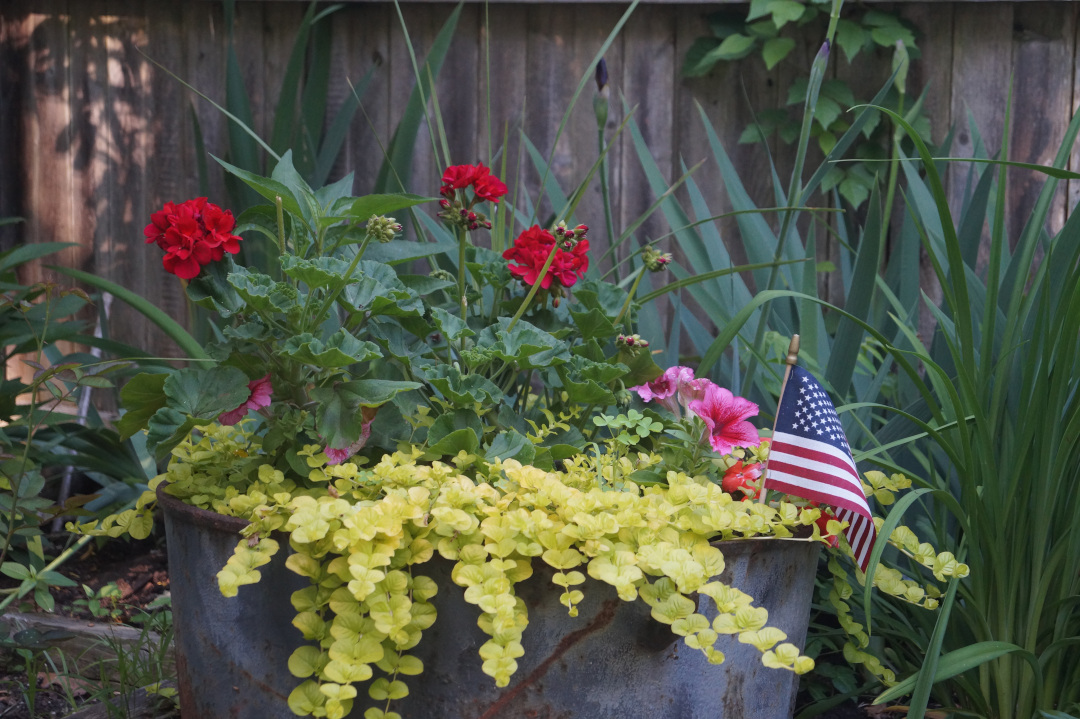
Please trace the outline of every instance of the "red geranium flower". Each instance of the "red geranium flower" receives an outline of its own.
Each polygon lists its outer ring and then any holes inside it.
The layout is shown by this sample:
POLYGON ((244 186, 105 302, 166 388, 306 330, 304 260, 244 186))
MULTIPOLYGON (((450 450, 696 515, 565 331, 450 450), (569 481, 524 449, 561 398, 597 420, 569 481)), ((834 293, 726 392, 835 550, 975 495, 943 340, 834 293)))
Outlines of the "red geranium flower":
POLYGON ((479 162, 477 166, 465 165, 451 166, 446 169, 442 178, 443 184, 440 191, 443 196, 452 198, 456 191, 472 186, 477 200, 489 201, 497 203, 499 198, 507 193, 508 189, 506 185, 495 176, 490 174, 490 169, 479 162))
POLYGON ((737 491, 741 491, 745 496, 751 499, 756 498, 758 490, 752 483, 761 476, 760 464, 754 463, 747 465, 740 459, 726 471, 722 481, 722 489, 729 494, 733 494, 737 491))
POLYGON ((507 187, 500 179, 493 175, 489 174, 488 169, 481 166, 485 173, 482 176, 478 176, 473 185, 474 193, 478 199, 498 203, 500 197, 506 195, 508 191, 507 187))
MULTIPOLYGON (((555 244, 555 239, 551 233, 535 225, 515 238, 514 245, 503 253, 503 257, 511 262, 508 266, 511 273, 530 286, 535 284, 543 267, 555 244)), ((588 250, 589 244, 587 239, 579 240, 570 250, 558 249, 548 271, 540 281, 541 288, 548 290, 556 279, 562 287, 570 287, 583 277, 589 266, 588 250)))
POLYGON ((190 200, 178 205, 168 201, 160 211, 151 214, 151 223, 143 230, 147 243, 155 243, 164 250, 163 265, 167 271, 184 279, 194 279, 205 265, 222 259, 225 253, 236 254, 239 250, 239 237, 231 233, 235 226, 235 220, 231 212, 209 202, 204 197, 190 200))
POLYGON ((451 166, 446 169, 442 178, 443 185, 440 192, 445 195, 452 194, 454 190, 466 188, 471 184, 475 178, 477 168, 471 165, 461 165, 457 166, 451 166))
POLYGON ((707 428, 706 435, 713 449, 720 454, 727 454, 737 446, 756 446, 760 441, 757 430, 747 419, 758 414, 758 405, 744 398, 735 396, 726 389, 710 383, 702 399, 691 401, 688 408, 705 422, 707 428))

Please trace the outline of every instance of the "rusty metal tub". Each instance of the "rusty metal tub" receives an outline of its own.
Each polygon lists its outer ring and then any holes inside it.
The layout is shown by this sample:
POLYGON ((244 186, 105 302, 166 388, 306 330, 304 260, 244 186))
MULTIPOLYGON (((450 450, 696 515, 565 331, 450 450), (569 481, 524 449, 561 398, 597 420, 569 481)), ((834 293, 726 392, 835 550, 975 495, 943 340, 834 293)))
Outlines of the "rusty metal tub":
MULTIPOLYGON (((569 618, 550 579, 553 572, 537 561, 534 576, 516 588, 530 611, 523 642, 525 651, 509 687, 496 689, 493 679, 482 673, 478 649, 487 638, 477 626, 478 609, 464 601, 461 589, 449 581, 451 563, 436 557, 421 570, 440 584, 440 592, 433 600, 439 617, 412 653, 424 660, 424 674, 406 678, 411 694, 393 707, 406 719, 784 719, 791 717, 799 679, 789 671, 764 668, 757 649, 723 636, 717 646, 727 656, 723 666, 712 665, 649 617, 649 608, 641 602, 623 603, 609 586, 591 580, 581 587, 586 594, 577 618, 569 618)), ((284 568, 285 549, 262 572, 260 584, 241 588, 238 598, 221 597, 215 575, 232 554, 245 522, 194 508, 159 492, 165 516, 176 633, 178 681, 183 719, 271 719, 292 717, 285 700, 298 681, 289 673, 286 660, 303 639, 291 623, 294 614, 290 594, 308 582, 284 568)), ((769 611, 769 624, 783 630, 797 647, 804 643, 820 545, 806 540, 734 540, 721 544, 727 565, 722 578, 753 597, 769 611)), ((365 687, 361 687, 351 719, 360 719, 367 704, 365 687)), ((711 600, 701 597, 698 609, 709 615, 711 600)))

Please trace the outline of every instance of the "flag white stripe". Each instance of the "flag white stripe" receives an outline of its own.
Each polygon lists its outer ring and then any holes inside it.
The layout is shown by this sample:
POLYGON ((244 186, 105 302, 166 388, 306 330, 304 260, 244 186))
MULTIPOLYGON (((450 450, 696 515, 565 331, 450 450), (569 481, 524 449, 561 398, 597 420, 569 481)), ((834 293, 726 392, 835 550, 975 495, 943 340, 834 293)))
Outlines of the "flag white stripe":
POLYGON ((778 462, 791 464, 807 470, 831 476, 849 485, 851 490, 860 496, 864 497, 861 483, 856 476, 849 474, 844 470, 831 464, 816 461, 797 453, 784 451, 785 448, 777 447, 775 451, 770 451, 770 461, 774 460, 778 462))
POLYGON ((843 462, 851 471, 853 475, 858 476, 858 471, 849 455, 833 445, 780 431, 774 433, 773 444, 782 442, 831 456, 843 462))
POLYGON ((869 513, 869 508, 861 489, 857 493, 853 489, 847 489, 805 478, 805 477, 784 472, 775 471, 770 468, 768 473, 769 479, 780 481, 826 495, 830 495, 866 508, 866 512, 869 513))

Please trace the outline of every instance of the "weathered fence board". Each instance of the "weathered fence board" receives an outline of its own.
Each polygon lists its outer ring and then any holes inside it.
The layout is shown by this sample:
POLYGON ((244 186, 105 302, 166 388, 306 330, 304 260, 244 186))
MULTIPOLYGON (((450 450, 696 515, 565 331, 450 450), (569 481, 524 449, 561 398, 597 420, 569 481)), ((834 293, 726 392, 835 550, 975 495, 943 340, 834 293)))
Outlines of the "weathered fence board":
MULTIPOLYGON (((226 23, 220 3, 137 0, 7 0, 0 9, 0 213, 25 216, 26 225, 2 230, 0 243, 57 240, 76 242, 56 259, 123 283, 183 320, 187 312, 181 285, 161 269, 159 256, 143 246, 142 228, 162 202, 200 195, 200 165, 209 168, 206 192, 217 201, 225 196, 222 175, 212 159, 195 152, 195 128, 200 129, 207 152, 220 156, 228 151, 229 122, 215 109, 153 64, 158 62, 219 103, 226 96, 226 23)), ((509 185, 520 179, 535 192, 541 175, 518 139, 522 129, 566 191, 581 182, 600 153, 589 81, 557 144, 554 137, 570 99, 625 3, 466 3, 436 89, 453 162, 503 163, 491 150, 509 136, 505 157, 509 185)), ((1001 146, 1009 79, 1015 77, 1010 159, 1049 162, 1080 96, 1075 5, 1063 2, 923 2, 897 2, 893 7, 919 27, 922 58, 911 67, 909 95, 931 85, 925 106, 938 141, 958 122, 952 156, 972 155, 975 139, 966 126, 970 111, 991 151, 1001 146)), ((737 144, 754 112, 785 104, 789 79, 803 72, 818 50, 818 40, 804 37, 789 58, 769 72, 755 56, 714 70, 707 78, 683 79, 678 72, 692 40, 708 31, 704 18, 725 3, 653 2, 641 5, 606 55, 610 80, 609 141, 630 107, 657 166, 670 183, 703 159, 693 178, 715 214, 731 209, 697 109, 703 108, 754 198, 764 206, 775 205, 770 159, 760 147, 737 144)), ((414 67, 396 10, 387 2, 351 2, 332 17, 325 37, 332 59, 328 115, 332 116, 370 69, 375 70, 331 177, 356 172, 356 192, 368 192, 414 84, 414 67)), ((241 77, 248 90, 257 133, 269 138, 282 75, 306 2, 238 2, 234 28, 241 77)), ((627 131, 608 154, 616 236, 656 200, 627 131)), ((414 51, 421 63, 454 5, 410 2, 400 6, 414 51)), ((868 96, 890 72, 888 52, 864 54, 853 67, 835 49, 831 72, 868 96)), ((128 309, 115 305, 112 336, 163 355, 172 345, 128 309)), ((422 126, 412 168, 411 190, 436 193, 443 151, 432 149, 428 127, 422 126)), ((598 183, 593 185, 575 215, 591 227, 598 258, 608 243, 598 183)), ((1010 230, 1014 237, 1038 187, 1038 178, 1012 172, 1010 230)), ((1080 196, 1079 183, 1069 183, 1056 200, 1052 223, 1059 226, 1080 196)), ((785 188, 794 162, 790 147, 773 142, 770 157, 785 188)), ((738 262, 746 259, 734 239, 737 221, 727 217, 716 223, 738 262)), ((953 206, 961 206, 967 166, 949 169, 953 206)), ((637 231, 638 239, 659 237, 671 229, 659 214, 637 231)), ((820 257, 835 256, 835 243, 824 230, 817 233, 820 257)), ((822 277, 821 292, 834 296, 843 279, 836 273, 822 277)), ((36 267, 24 279, 55 278, 36 267)))

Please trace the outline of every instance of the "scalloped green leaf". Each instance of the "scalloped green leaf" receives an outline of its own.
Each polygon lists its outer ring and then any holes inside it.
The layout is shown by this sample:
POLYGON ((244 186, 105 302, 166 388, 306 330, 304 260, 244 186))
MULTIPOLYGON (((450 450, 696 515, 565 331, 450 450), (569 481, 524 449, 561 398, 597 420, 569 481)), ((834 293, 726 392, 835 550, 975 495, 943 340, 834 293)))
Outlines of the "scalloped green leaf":
POLYGON ((404 285, 390 266, 365 260, 360 263, 359 269, 339 297, 338 302, 352 312, 367 312, 373 315, 406 316, 423 316, 424 306, 418 294, 404 285))
POLYGON ((502 390, 488 379, 478 374, 463 375, 458 368, 444 364, 436 366, 419 369, 420 376, 431 384, 447 399, 458 407, 470 407, 476 403, 486 406, 500 402, 504 396, 502 390))
POLYGON ((510 318, 503 317, 498 319, 498 326, 485 328, 478 337, 478 345, 487 348, 494 356, 507 362, 512 362, 522 369, 530 369, 560 365, 569 359, 568 344, 527 322, 520 320, 510 329, 510 318))
POLYGON ((167 399, 163 388, 168 374, 157 374, 141 373, 131 378, 120 391, 120 404, 127 411, 115 424, 121 440, 125 440, 146 427, 149 420, 158 410, 166 405, 167 399))
POLYGON ((373 360, 382 356, 377 345, 371 342, 360 340, 344 329, 339 329, 324 342, 307 332, 290 338, 283 344, 282 351, 287 355, 297 360, 323 368, 332 368, 345 367, 355 363, 373 360))
POLYGON ((463 337, 468 337, 475 336, 475 332, 469 328, 467 324, 464 320, 442 308, 436 307, 432 307, 431 312, 432 318, 439 329, 446 338, 451 341, 457 341, 463 337))
POLYGON ((237 408, 249 397, 248 378, 242 371, 233 367, 219 366, 209 369, 186 368, 169 375, 163 384, 163 390, 168 399, 168 407, 196 419, 215 420, 220 414, 237 408))
POLYGON ((570 314, 581 335, 582 339, 586 341, 594 338, 605 339, 618 335, 618 330, 613 324, 608 315, 595 307, 585 312, 579 312, 571 311, 570 314))
POLYGON ((515 459, 524 464, 530 464, 534 461, 536 454, 536 448, 528 438, 513 429, 508 429, 497 434, 486 449, 484 456, 486 461, 491 462, 502 459, 515 459))
POLYGON ((421 384, 414 382, 373 379, 365 379, 335 384, 331 387, 313 388, 309 394, 317 402, 316 415, 316 428, 329 447, 344 448, 357 441, 362 431, 362 407, 380 407, 399 393, 420 388, 421 384))
POLYGON ((268 275, 252 272, 243 267, 239 267, 234 271, 229 273, 227 279, 238 295, 249 305, 262 312, 279 312, 286 313, 298 305, 300 295, 296 288, 285 283, 275 281, 268 275))
POLYGON ((344 286, 350 279, 347 275, 349 263, 334 257, 320 257, 313 259, 305 259, 290 255, 283 255, 280 259, 280 264, 283 272, 290 277, 304 283, 311 288, 334 290, 344 286))

